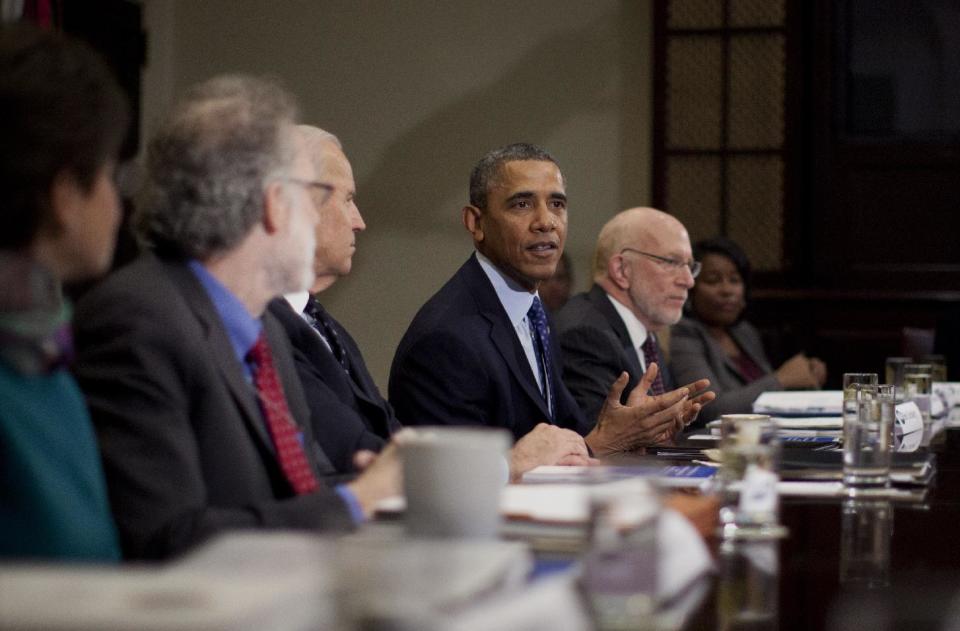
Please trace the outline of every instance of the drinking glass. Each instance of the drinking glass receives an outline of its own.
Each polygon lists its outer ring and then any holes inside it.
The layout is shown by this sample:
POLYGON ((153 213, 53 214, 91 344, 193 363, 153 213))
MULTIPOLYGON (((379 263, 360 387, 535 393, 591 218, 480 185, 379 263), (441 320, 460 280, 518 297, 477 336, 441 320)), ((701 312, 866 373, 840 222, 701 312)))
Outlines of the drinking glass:
POLYGON ((877 385, 879 382, 877 373, 843 373, 843 388, 845 392, 854 385, 877 385))
POLYGON ((888 486, 895 419, 895 388, 891 385, 860 385, 856 392, 856 399, 845 404, 843 424, 844 437, 843 458, 843 480, 845 485, 853 489, 888 486))
POLYGON ((890 583, 890 543, 893 526, 893 508, 888 500, 847 499, 843 502, 842 512, 840 563, 840 584, 864 587, 871 589, 887 587, 890 583))
POLYGON ((721 416, 721 436, 720 445, 722 466, 719 473, 722 505, 720 512, 721 532, 724 538, 741 539, 759 539, 783 536, 786 530, 778 524, 779 504, 778 494, 780 443, 775 426, 769 416, 756 414, 734 414, 721 416))
POLYGON ((947 366, 945 356, 940 354, 927 354, 920 359, 923 364, 929 364, 931 367, 931 382, 947 382, 947 366))
POLYGON ((912 357, 890 357, 886 359, 885 370, 885 383, 892 384, 898 388, 902 388, 903 384, 904 366, 913 363, 912 357))
POLYGON ((725 540, 721 543, 718 561, 717 606, 717 628, 727 630, 774 631, 779 628, 778 605, 780 568, 778 543, 774 541, 745 541, 725 540))
POLYGON ((914 401, 919 409, 923 418, 924 430, 928 435, 931 425, 931 413, 930 400, 932 389, 931 368, 930 364, 909 364, 904 367, 904 389, 905 399, 914 401))
POLYGON ((856 407, 855 403, 858 391, 861 386, 876 386, 878 383, 878 375, 875 373, 843 373, 843 416, 852 415, 856 413, 856 407))
POLYGON ((655 628, 657 573, 658 564, 657 537, 659 517, 662 509, 656 489, 647 480, 634 479, 606 486, 595 487, 590 494, 590 508, 589 547, 584 557, 580 583, 587 600, 595 626, 600 631, 628 629, 641 631, 655 628))

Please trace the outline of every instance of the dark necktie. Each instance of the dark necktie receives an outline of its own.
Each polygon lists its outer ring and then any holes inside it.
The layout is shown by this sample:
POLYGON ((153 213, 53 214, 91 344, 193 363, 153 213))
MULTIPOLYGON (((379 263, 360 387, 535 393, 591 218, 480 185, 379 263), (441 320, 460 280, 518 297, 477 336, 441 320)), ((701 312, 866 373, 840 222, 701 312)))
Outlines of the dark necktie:
POLYGON ((311 324, 324 338, 328 344, 334 356, 340 364, 344 371, 349 374, 349 367, 344 349, 338 334, 333 326, 328 314, 318 301, 311 296, 303 312, 311 319, 311 324))
POLYGON ((654 334, 648 333, 647 338, 641 346, 645 364, 648 370, 651 363, 656 363, 658 367, 658 373, 650 388, 650 392, 654 395, 660 395, 665 392, 664 383, 662 377, 664 368, 658 350, 658 346, 653 335, 654 334))
POLYGON ((535 353, 543 387, 542 393, 547 403, 552 421, 554 414, 554 390, 551 377, 550 336, 546 315, 539 298, 535 296, 532 304, 526 315, 530 325, 535 353))
POLYGON ((299 430, 290 413, 264 332, 262 332, 247 356, 254 368, 254 382, 268 429, 273 441, 281 469, 297 495, 309 493, 318 489, 319 484, 307 459, 301 440, 299 430))

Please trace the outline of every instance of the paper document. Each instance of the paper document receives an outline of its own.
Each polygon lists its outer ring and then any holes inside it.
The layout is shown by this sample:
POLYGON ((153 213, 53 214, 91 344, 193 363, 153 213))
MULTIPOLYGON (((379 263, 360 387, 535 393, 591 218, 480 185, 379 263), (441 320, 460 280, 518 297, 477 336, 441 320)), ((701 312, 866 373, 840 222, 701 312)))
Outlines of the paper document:
MULTIPOLYGON (((777 490, 780 497, 825 497, 844 498, 849 496, 849 491, 841 481, 781 481, 777 482, 777 490)), ((887 499, 895 501, 918 502, 926 498, 926 489, 904 489, 893 487, 871 489, 858 489, 857 493, 862 497, 871 497, 877 499, 887 499)), ((735 484, 731 488, 736 491, 739 485, 735 484)))
POLYGON ((577 483, 581 484, 604 483, 637 477, 649 478, 661 487, 701 488, 716 472, 715 468, 696 465, 673 465, 664 467, 648 466, 539 466, 523 475, 523 483, 577 483))
MULTIPOLYGON (((838 416, 787 417, 772 416, 771 420, 779 431, 790 430, 842 430, 843 426, 842 417, 838 416)), ((715 433, 720 433, 721 421, 718 419, 708 423, 707 426, 715 433)))
POLYGON ((822 391, 770 391, 762 393, 754 402, 753 409, 755 413, 769 414, 780 416, 840 416, 842 412, 842 391, 836 390, 822 391))

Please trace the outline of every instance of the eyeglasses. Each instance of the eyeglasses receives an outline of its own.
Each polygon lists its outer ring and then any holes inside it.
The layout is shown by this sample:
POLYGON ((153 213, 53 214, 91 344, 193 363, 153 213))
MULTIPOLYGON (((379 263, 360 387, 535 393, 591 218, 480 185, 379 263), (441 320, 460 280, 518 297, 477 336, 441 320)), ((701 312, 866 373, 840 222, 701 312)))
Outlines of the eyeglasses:
POLYGON ((666 267, 672 272, 676 272, 685 266, 689 269, 692 277, 696 278, 701 270, 702 264, 698 261, 692 260, 688 261, 684 261, 672 258, 664 257, 645 252, 632 248, 623 248, 620 253, 621 255, 625 252, 633 252, 647 257, 656 261, 666 267))
POLYGON ((301 179, 287 176, 282 176, 277 178, 284 181, 300 185, 311 190, 318 190, 324 192, 324 196, 321 202, 321 205, 325 204, 336 188, 330 184, 318 181, 301 179))

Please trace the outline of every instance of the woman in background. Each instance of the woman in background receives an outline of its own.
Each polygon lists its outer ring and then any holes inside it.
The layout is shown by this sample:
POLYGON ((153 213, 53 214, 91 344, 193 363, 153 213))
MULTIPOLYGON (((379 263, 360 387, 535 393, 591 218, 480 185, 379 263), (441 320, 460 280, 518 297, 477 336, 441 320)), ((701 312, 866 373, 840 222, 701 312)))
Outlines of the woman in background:
POLYGON ((694 256, 703 266, 691 292, 688 314, 671 330, 670 367, 678 383, 686 383, 704 377, 710 379, 711 387, 718 395, 716 400, 701 412, 701 419, 710 420, 724 414, 752 412, 752 402, 763 392, 769 390, 821 388, 826 379, 826 368, 823 361, 798 353, 774 371, 766 357, 759 333, 755 327, 742 319, 746 304, 751 268, 746 255, 736 243, 722 236, 698 242, 694 247, 694 256))
POLYGON ((126 130, 128 110, 124 96, 101 60, 86 46, 61 36, 30 27, 0 27, 0 261, 0 534, 0 559, 34 559, 112 562, 121 558, 116 528, 110 511, 98 447, 84 399, 67 368, 71 357, 69 303, 63 298, 62 284, 91 278, 105 272, 112 259, 120 211, 113 179, 115 160, 126 130))

